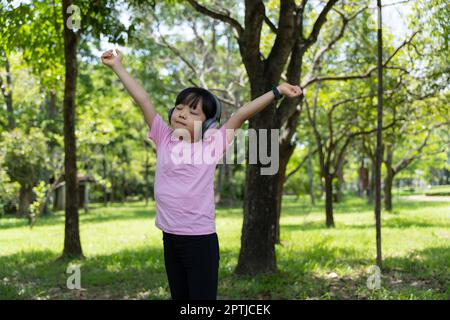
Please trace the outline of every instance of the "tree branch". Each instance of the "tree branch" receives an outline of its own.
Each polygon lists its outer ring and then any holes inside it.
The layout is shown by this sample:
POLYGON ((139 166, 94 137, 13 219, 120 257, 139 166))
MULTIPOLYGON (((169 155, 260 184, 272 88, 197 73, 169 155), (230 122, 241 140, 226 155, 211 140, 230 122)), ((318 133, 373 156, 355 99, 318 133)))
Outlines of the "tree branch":
POLYGON ((283 70, 283 66, 285 65, 286 61, 291 53, 295 40, 294 36, 296 27, 295 22, 295 2, 292 0, 281 0, 280 7, 278 32, 274 44, 265 62, 267 72, 267 76, 270 81, 272 81, 279 78, 283 70))
MULTIPOLYGON (((349 134, 342 147, 338 154, 336 163, 340 163, 342 157, 345 150, 347 146, 353 138, 359 135, 363 135, 372 133, 377 131, 377 127, 373 129, 368 131, 360 131, 349 134)), ((397 120, 394 120, 392 123, 382 128, 382 130, 385 130, 395 125, 397 120)))
POLYGON ((200 5, 197 1, 191 0, 187 0, 197 11, 213 18, 219 20, 228 24, 235 29, 237 33, 239 38, 241 37, 244 31, 243 27, 240 25, 238 21, 232 18, 228 15, 223 14, 209 9, 204 6, 200 5))
MULTIPOLYGON (((327 45, 320 49, 319 49, 314 58, 313 65, 310 70, 310 71, 306 77, 308 79, 312 77, 313 73, 317 68, 320 63, 321 59, 325 53, 333 48, 333 47, 343 36, 348 23, 365 10, 368 8, 365 6, 347 18, 341 11, 333 7, 331 8, 334 10, 341 16, 342 20, 342 25, 340 30, 336 37, 331 40, 327 45)), ((292 104, 286 103, 282 103, 278 109, 277 113, 280 117, 282 124, 286 121, 295 113, 292 109, 292 104)), ((297 7, 297 15, 302 14, 307 1, 303 0, 301 6, 297 7)))
POLYGON ((309 46, 316 42, 321 29, 327 20, 327 15, 332 8, 338 1, 339 0, 329 0, 319 15, 314 24, 311 32, 307 39, 306 38, 307 46, 309 46))
POLYGON ((320 160, 321 166, 321 168, 324 163, 322 139, 319 132, 318 132, 315 121, 314 121, 311 116, 310 109, 306 96, 304 100, 305 103, 307 116, 309 121, 318 145, 319 158, 320 160))
MULTIPOLYGON (((303 83, 301 87, 304 88, 316 82, 323 81, 346 81, 354 79, 361 79, 370 77, 373 72, 377 70, 377 66, 373 66, 367 70, 364 74, 357 75, 341 76, 318 76, 307 80, 303 83)), ((419 31, 415 31, 409 39, 404 41, 388 58, 383 64, 383 67, 386 68, 388 64, 399 51, 405 46, 410 44, 414 37, 419 31)))
POLYGON ((279 33, 278 32, 277 28, 269 18, 269 17, 266 16, 268 15, 264 15, 264 20, 266 23, 275 34, 279 33))
POLYGON ((444 123, 440 123, 436 124, 430 128, 429 129, 427 133, 427 135, 419 147, 414 151, 416 154, 412 156, 407 156, 398 162, 397 166, 396 164, 393 169, 394 173, 397 173, 405 168, 414 160, 418 158, 420 158, 422 149, 426 146, 433 130, 447 124, 448 123, 442 122, 444 123))
MULTIPOLYGON (((285 182, 293 175, 298 171, 300 170, 306 160, 308 159, 309 155, 308 153, 302 160, 290 173, 286 175, 285 179, 284 183, 285 182)), ((311 156, 317 153, 318 149, 316 148, 311 152, 311 156)))

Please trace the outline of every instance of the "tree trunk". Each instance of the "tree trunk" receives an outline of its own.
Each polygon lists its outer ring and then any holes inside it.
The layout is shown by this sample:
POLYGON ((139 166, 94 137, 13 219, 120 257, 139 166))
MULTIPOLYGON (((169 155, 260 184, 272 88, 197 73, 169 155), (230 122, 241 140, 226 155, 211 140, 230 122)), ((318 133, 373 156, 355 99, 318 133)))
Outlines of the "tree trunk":
POLYGON ((277 203, 277 212, 276 235, 276 244, 280 244, 280 220, 282 208, 282 202, 284 186, 286 174, 286 170, 287 164, 296 146, 289 143, 283 144, 282 143, 280 147, 280 151, 279 176, 278 182, 277 203))
MULTIPOLYGON (((277 134, 277 145, 273 146, 276 150, 272 149, 272 133, 271 128, 277 125, 273 123, 274 116, 272 112, 276 111, 272 107, 267 107, 257 115, 249 120, 249 127, 257 130, 257 138, 255 142, 258 147, 254 150, 248 150, 247 157, 244 209, 244 215, 241 239, 241 248, 238 263, 236 269, 237 274, 253 275, 261 273, 272 273, 276 271, 276 263, 275 248, 278 202, 279 170, 274 173, 265 174, 262 170, 264 168, 260 161, 260 138, 264 139, 267 138, 267 155, 272 155, 280 149, 278 144, 279 138, 277 134), (255 164, 249 162, 249 154, 254 151, 257 155, 255 164), (266 136, 260 136, 259 128, 268 128, 266 136)), ((253 92, 251 96, 259 96, 257 92, 253 92)), ((249 149, 253 149, 249 144, 249 149)))
POLYGON ((311 145, 309 146, 308 157, 308 166, 307 166, 309 186, 310 202, 310 203, 313 207, 315 204, 314 188, 313 183, 313 171, 312 162, 311 145))
POLYGON ((277 201, 277 213, 275 241, 276 244, 280 244, 280 222, 282 206, 283 190, 285 179, 285 175, 286 163, 280 156, 280 168, 278 184, 277 201))
POLYGON ((384 179, 384 202, 385 210, 390 211, 392 211, 392 186, 395 173, 392 166, 393 156, 393 152, 392 148, 388 143, 385 148, 386 152, 386 158, 384 162, 386 166, 386 175, 384 179))
POLYGON ((272 273, 276 271, 275 241, 276 237, 277 207, 277 196, 278 174, 272 175, 260 175, 260 166, 255 164, 248 164, 246 171, 247 180, 246 178, 244 209, 244 219, 241 240, 241 249, 238 262, 236 269, 237 274, 253 275, 263 273, 272 273))
POLYGON ((381 167, 383 159, 382 125, 383 121, 383 86, 382 41, 382 11, 381 0, 377 0, 378 14, 377 46, 378 76, 377 123, 377 133, 375 178, 375 209, 374 211, 376 223, 376 232, 377 264, 380 269, 382 268, 381 241, 381 167))
POLYGON ((335 202, 338 203, 342 201, 342 188, 344 183, 343 170, 344 160, 344 156, 338 166, 336 174, 337 181, 336 188, 336 197, 335 202))
POLYGON ((392 211, 392 186, 394 177, 394 173, 392 169, 391 168, 387 168, 387 173, 384 179, 384 202, 385 210, 390 211, 392 211))
POLYGON ((370 185, 368 189, 368 204, 373 204, 374 200, 375 180, 375 162, 373 161, 371 161, 371 165, 370 180, 370 185))
POLYGON ((365 166, 364 160, 362 158, 361 163, 361 164, 358 170, 358 196, 363 197, 367 193, 368 196, 369 185, 368 176, 368 170, 365 166))
POLYGON ((32 189, 31 187, 27 187, 21 186, 19 192, 19 209, 17 212, 17 217, 20 218, 28 216, 30 211, 30 206, 32 198, 32 189))
POLYGON ((79 232, 79 218, 77 202, 78 196, 76 157, 75 117, 75 103, 77 72, 77 36, 72 30, 68 28, 66 22, 68 19, 67 8, 72 4, 72 0, 63 0, 63 4, 64 38, 65 68, 64 112, 64 138, 65 160, 65 184, 66 188, 65 209, 65 237, 64 242, 63 257, 83 257, 79 232))
POLYGON ((325 199, 326 219, 326 226, 330 228, 335 226, 334 222, 333 211, 333 193, 332 182, 333 176, 327 173, 324 178, 325 178, 325 199))

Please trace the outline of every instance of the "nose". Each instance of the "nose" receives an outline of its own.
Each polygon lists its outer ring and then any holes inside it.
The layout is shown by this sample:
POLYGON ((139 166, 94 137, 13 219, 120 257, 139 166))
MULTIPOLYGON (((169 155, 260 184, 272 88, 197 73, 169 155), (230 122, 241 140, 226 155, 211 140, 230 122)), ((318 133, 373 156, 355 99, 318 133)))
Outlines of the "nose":
POLYGON ((179 116, 184 119, 186 119, 185 112, 186 112, 186 108, 182 108, 184 109, 180 110, 179 116))

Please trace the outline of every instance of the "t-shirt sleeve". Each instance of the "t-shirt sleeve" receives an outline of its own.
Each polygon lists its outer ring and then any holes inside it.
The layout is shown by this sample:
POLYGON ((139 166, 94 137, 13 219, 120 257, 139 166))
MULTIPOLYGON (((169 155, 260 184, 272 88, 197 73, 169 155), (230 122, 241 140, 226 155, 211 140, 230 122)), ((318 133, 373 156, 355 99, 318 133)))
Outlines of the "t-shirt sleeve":
POLYGON ((152 140, 155 142, 157 148, 165 141, 169 138, 171 132, 171 128, 165 123, 159 114, 156 114, 156 115, 153 120, 152 124, 148 131, 147 137, 152 140))

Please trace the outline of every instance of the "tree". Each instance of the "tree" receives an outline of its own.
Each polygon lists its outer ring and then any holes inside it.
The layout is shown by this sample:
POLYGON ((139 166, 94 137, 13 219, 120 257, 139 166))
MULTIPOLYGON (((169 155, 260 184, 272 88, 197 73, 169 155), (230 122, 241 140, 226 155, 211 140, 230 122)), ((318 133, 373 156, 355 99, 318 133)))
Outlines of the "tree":
POLYGON ((65 201, 66 205, 65 212, 65 233, 63 255, 65 257, 83 257, 79 232, 78 203, 78 190, 76 160, 75 125, 75 102, 77 74, 78 69, 77 64, 77 50, 78 36, 71 25, 68 25, 69 19, 73 19, 68 13, 73 9, 71 0, 63 0, 62 5, 64 49, 65 67, 64 106, 64 133, 65 175, 66 197, 65 201))
MULTIPOLYGON (((321 170, 321 180, 324 186, 325 196, 326 226, 333 227, 334 223, 333 210, 334 180, 337 188, 336 200, 338 199, 339 187, 347 148, 355 138, 376 132, 376 128, 370 129, 372 121, 368 121, 361 126, 358 124, 373 110, 371 102, 375 95, 372 89, 372 77, 377 69, 370 53, 376 47, 370 42, 372 31, 367 28, 365 21, 368 17, 363 8, 348 16, 336 8, 342 21, 340 30, 323 46, 318 48, 312 57, 310 62, 312 66, 302 85, 304 88, 315 85, 313 95, 307 94, 304 100, 306 115, 317 146, 317 153, 321 170), (348 24, 352 33, 351 39, 347 39, 344 35, 348 24), (338 64, 334 62, 337 56, 346 56, 346 61, 338 64), (356 18, 360 13, 363 13, 362 19, 349 26, 349 22, 356 18), (359 73, 351 74, 349 70, 355 69, 359 73), (342 45, 338 46, 338 41, 343 38, 342 45), (346 73, 343 75, 330 75, 334 73, 346 73), (365 72, 360 73, 362 68, 366 68, 365 72)), ((392 52, 384 58, 383 67, 396 70, 398 68, 394 63, 394 59, 402 50, 411 46, 416 33, 415 33, 396 48, 391 48, 392 52)), ((401 80, 389 84, 389 89, 386 93, 388 100, 394 95, 397 87, 401 84, 401 80)), ((392 127, 398 119, 394 119, 382 129, 385 130, 392 127)))
POLYGON ((382 41, 382 11, 381 0, 377 0, 378 18, 377 45, 378 75, 377 120, 377 137, 376 152, 375 175, 375 209, 376 231, 376 242, 377 254, 376 259, 378 267, 382 268, 381 238, 381 180, 382 147, 383 110, 383 72, 382 41))
MULTIPOLYGON (((52 2, 50 6, 46 1, 35 0, 28 3, 21 3, 17 6, 8 3, 7 10, 1 12, 0 18, 8 22, 9 28, 5 28, 5 37, 1 38, 2 47, 12 50, 18 48, 23 50, 25 58, 36 71, 46 75, 45 79, 49 79, 53 83, 57 81, 56 76, 64 66, 65 73, 64 102, 64 132, 66 196, 66 213, 65 244, 62 256, 75 257, 83 256, 79 236, 77 202, 78 201, 76 175, 75 106, 77 71, 77 46, 83 34, 82 45, 88 47, 89 40, 93 40, 101 34, 107 34, 109 38, 123 44, 125 28, 118 20, 114 1, 100 1, 80 3, 80 7, 72 6, 72 1, 52 2), (36 33, 34 23, 39 23, 46 26, 46 32, 36 33)), ((56 94, 55 87, 50 86, 50 103, 56 102, 51 94, 56 94)))
POLYGON ((433 102, 428 99, 429 106, 421 106, 418 118, 412 111, 409 121, 399 128, 393 128, 388 137, 385 145, 383 162, 386 168, 386 173, 383 186, 384 190, 384 206, 387 211, 392 211, 392 192, 393 180, 398 173, 405 169, 415 161, 431 155, 435 155, 445 151, 445 141, 436 141, 433 137, 438 129, 450 124, 449 119, 445 119, 445 114, 439 114, 439 107, 432 112, 428 112, 432 109, 433 102), (400 156, 393 157, 399 151, 406 148, 408 149, 400 156), (410 137, 409 141, 403 141, 405 136, 410 137), (432 119, 426 119, 432 114, 432 119))
POLYGON ((30 205, 32 201, 32 190, 38 183, 41 172, 47 168, 48 164, 48 160, 46 154, 46 139, 42 131, 38 128, 30 128, 28 133, 18 128, 11 131, 3 133, 2 150, 4 154, 2 156, 4 162, 2 164, 11 180, 20 183, 19 205, 19 209, 17 213, 18 217, 26 217, 30 218, 30 205))
MULTIPOLYGON (((302 59, 307 50, 315 43, 329 13, 338 0, 331 0, 327 2, 314 22, 310 32, 305 36, 306 29, 303 23, 311 9, 307 7, 306 1, 302 1, 299 6, 293 1, 281 1, 278 28, 265 13, 265 7, 262 1, 245 1, 245 9, 244 26, 230 16, 227 10, 213 10, 201 5, 193 0, 187 1, 199 12, 230 25, 235 33, 239 46, 243 63, 246 69, 250 83, 251 97, 253 99, 269 91, 272 85, 278 83, 285 68, 287 66, 286 80, 291 84, 296 85, 300 84, 302 59), (276 34, 274 44, 266 58, 259 50, 261 38, 261 31, 265 21, 272 32, 276 34)), ((282 188, 287 162, 294 149, 290 142, 295 130, 300 110, 296 107, 303 97, 297 99, 283 100, 277 109, 275 102, 254 117, 249 120, 249 129, 284 129, 280 146, 280 160, 279 171, 273 175, 261 175, 260 171, 263 165, 259 162, 255 164, 248 164, 246 168, 246 178, 243 228, 239 260, 236 270, 237 274, 252 274, 274 272, 276 268, 275 246, 282 188)), ((272 138, 269 130, 268 139, 272 138)))
POLYGON ((118 40, 117 42, 123 43, 124 39, 121 33, 124 29, 123 25, 117 21, 115 17, 108 16, 115 11, 110 6, 114 4, 101 1, 95 2, 90 2, 81 8, 72 5, 72 0, 62 0, 62 7, 64 48, 65 70, 64 101, 64 136, 65 158, 66 202, 65 238, 62 257, 83 257, 79 233, 78 194, 76 157, 75 122, 75 109, 76 87, 78 67, 77 64, 77 46, 81 35, 86 34, 97 36, 106 32, 110 38, 118 40))

